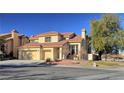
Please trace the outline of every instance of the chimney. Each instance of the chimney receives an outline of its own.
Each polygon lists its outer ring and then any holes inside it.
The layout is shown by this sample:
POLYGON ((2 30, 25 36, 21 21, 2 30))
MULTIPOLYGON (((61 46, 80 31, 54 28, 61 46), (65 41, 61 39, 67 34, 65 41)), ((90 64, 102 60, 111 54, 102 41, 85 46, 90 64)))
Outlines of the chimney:
POLYGON ((19 34, 18 33, 14 28, 11 32, 12 34, 13 39, 15 36, 15 34, 19 34))
POLYGON ((86 29, 84 27, 81 31, 81 36, 85 41, 86 37, 86 29))
POLYGON ((19 45, 19 36, 18 32, 14 29, 10 32, 12 33, 13 43, 13 56, 17 58, 17 52, 19 45))

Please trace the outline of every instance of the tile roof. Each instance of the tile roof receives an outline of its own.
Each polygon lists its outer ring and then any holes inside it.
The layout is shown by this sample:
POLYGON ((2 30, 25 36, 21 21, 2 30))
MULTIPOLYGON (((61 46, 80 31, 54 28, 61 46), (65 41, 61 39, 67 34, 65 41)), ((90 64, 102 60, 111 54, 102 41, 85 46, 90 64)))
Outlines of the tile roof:
POLYGON ((13 29, 11 32, 11 33, 0 34, 0 39, 2 39, 11 38, 12 36, 12 32, 14 32, 19 33, 15 30, 17 29, 13 29))
POLYGON ((58 35, 62 35, 58 32, 45 32, 47 33, 43 33, 32 37, 29 39, 33 40, 37 39, 41 36, 51 36, 58 35))
POLYGON ((22 37, 29 38, 28 36, 27 36, 22 34, 18 36, 20 37, 18 38, 24 38, 22 37))
POLYGON ((20 47, 20 48, 29 47, 43 47, 47 48, 56 47, 60 47, 67 43, 67 40, 63 40, 65 41, 56 42, 44 43, 37 43, 35 42, 29 43, 20 47))
POLYGON ((47 48, 56 47, 62 47, 63 45, 69 43, 67 42, 74 43, 80 43, 83 39, 82 40, 81 36, 76 36, 73 38, 68 40, 64 40, 59 42, 55 42, 45 43, 37 43, 35 42, 29 43, 25 45, 21 46, 22 47, 43 47, 47 48))
POLYGON ((61 33, 57 32, 52 31, 48 32, 47 32, 40 35, 40 36, 49 35, 59 35, 61 33))
POLYGON ((40 44, 44 47, 61 47, 68 42, 66 41, 68 40, 64 40, 64 41, 57 42, 45 43, 40 44))
POLYGON ((69 37, 69 38, 75 35, 75 33, 71 32, 60 33, 58 32, 45 32, 47 33, 43 33, 35 36, 30 37, 30 40, 35 40, 39 38, 41 36, 47 36, 60 35, 65 37, 69 37))
POLYGON ((13 40, 13 38, 11 37, 7 38, 4 40, 13 40))
POLYGON ((37 36, 34 36, 30 37, 30 40, 35 40, 39 38, 38 34, 37 36))
MULTIPOLYGON (((81 40, 83 40, 81 36, 78 35, 74 35, 76 36, 70 39, 57 42, 51 42, 47 43, 49 42, 45 43, 38 43, 34 42, 26 44, 26 45, 20 47, 44 47, 48 48, 55 47, 60 47, 69 42, 70 43, 79 43, 83 41, 81 40)), ((67 33, 63 33, 69 35, 75 34, 73 33, 69 33, 71 32, 67 33)), ((40 35, 33 37, 35 38, 40 37, 38 36, 40 35)), ((52 33, 51 32, 51 34, 52 34, 52 33)))
POLYGON ((64 33, 60 33, 65 37, 70 37, 74 35, 74 33, 72 32, 66 32, 64 33))
POLYGON ((82 37, 77 35, 78 36, 76 36, 73 38, 68 40, 68 42, 77 43, 82 41, 83 40, 82 37))
POLYGON ((9 35, 12 33, 6 33, 4 34, 0 34, 0 36, 9 35))
POLYGON ((0 34, 0 39, 3 39, 11 37, 11 33, 8 33, 4 34, 0 34))
POLYGON ((28 43, 24 45, 19 47, 19 48, 32 47, 41 47, 41 43, 31 42, 32 43, 28 43))

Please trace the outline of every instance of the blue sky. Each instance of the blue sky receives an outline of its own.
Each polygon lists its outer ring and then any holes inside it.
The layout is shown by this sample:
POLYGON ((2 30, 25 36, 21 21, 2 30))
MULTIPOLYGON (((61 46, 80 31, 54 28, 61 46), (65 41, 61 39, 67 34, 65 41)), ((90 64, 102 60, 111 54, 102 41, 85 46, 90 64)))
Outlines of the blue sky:
MULTIPOLYGON (((16 29, 19 33, 24 34, 29 36, 34 35, 36 35, 45 32, 49 31, 66 32, 74 32, 78 34, 81 34, 81 30, 82 28, 86 28, 87 32, 87 34, 90 34, 90 20, 95 19, 93 18, 98 19, 100 18, 102 14, 98 13, 86 13, 74 14, 76 13, 70 14, 66 13, 62 14, 56 13, 46 14, 42 13, 36 14, 15 14, 9 13, 11 14, 0 14, 0 34, 3 33, 7 33, 11 31, 12 29, 16 29)), ((117 14, 122 18, 124 18, 124 14, 117 14)), ((124 22, 122 21, 121 20, 122 26, 122 27, 124 26, 124 22)))

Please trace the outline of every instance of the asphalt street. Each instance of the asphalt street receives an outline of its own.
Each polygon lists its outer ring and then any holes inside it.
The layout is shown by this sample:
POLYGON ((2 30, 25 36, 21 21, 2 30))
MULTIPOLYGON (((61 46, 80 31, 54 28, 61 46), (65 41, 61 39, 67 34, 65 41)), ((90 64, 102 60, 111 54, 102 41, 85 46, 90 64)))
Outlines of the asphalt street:
POLYGON ((0 80, 123 80, 124 78, 124 68, 115 68, 109 69, 103 68, 105 69, 101 68, 103 69, 96 68, 92 68, 70 67, 54 66, 48 65, 50 66, 31 66, 27 67, 23 66, 18 66, 2 67, 1 65, 0 70, 0 80))

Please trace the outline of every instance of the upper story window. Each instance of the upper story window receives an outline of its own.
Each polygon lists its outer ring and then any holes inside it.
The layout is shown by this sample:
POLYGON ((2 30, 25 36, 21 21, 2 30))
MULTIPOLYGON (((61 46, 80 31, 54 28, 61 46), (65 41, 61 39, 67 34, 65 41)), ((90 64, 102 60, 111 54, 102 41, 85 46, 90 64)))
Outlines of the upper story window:
POLYGON ((51 37, 45 37, 45 42, 51 42, 51 37))
MULTIPOLYGON (((38 42, 38 40, 31 40, 31 42, 36 43, 34 42, 38 42)), ((28 41, 27 42, 28 44, 28 41)))

